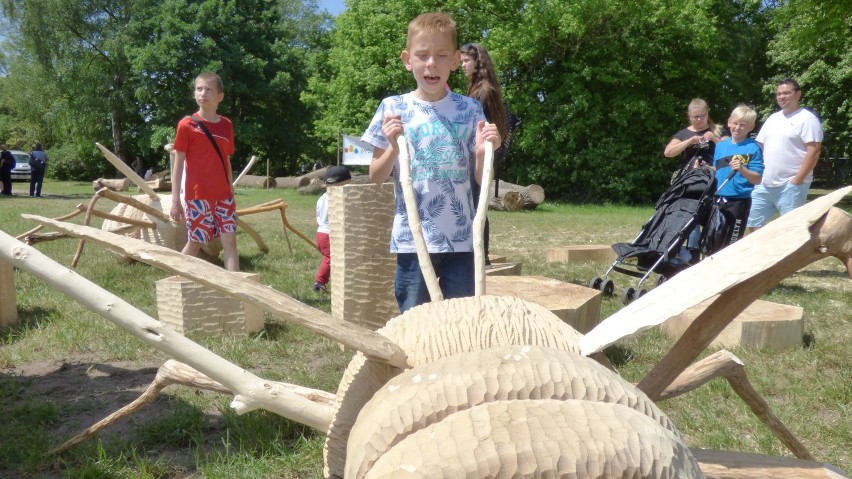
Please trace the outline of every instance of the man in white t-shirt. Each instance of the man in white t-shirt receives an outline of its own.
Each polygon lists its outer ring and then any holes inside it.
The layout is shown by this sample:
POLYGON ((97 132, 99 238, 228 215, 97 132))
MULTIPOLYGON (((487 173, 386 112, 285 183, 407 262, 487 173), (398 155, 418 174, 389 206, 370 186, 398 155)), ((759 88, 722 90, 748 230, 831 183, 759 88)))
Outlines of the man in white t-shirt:
POLYGON ((762 149, 765 167, 761 184, 756 185, 752 193, 752 203, 747 226, 752 230, 762 227, 777 213, 783 215, 804 204, 813 178, 813 170, 820 156, 823 133, 819 118, 811 111, 800 106, 802 92, 798 82, 789 78, 777 82, 776 100, 781 110, 771 115, 761 128, 756 140, 762 149))

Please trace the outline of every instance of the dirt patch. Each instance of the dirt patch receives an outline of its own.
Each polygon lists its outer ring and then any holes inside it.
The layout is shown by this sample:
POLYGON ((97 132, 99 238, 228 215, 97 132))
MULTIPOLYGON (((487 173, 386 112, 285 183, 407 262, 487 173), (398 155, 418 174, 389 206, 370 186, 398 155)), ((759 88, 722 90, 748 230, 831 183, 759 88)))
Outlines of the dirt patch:
MULTIPOLYGON (((91 362, 92 358, 76 357, 65 361, 42 361, 0 369, 0 399, 4 409, 13 411, 26 404, 52 404, 58 412, 58 418, 48 427, 52 442, 51 447, 55 447, 70 439, 92 425, 136 399, 153 381, 160 363, 111 362, 91 362)), ((161 417, 173 406, 169 393, 170 389, 166 389, 150 404, 128 417, 124 418, 102 430, 96 435, 106 444, 118 439, 127 440, 133 438, 140 425, 161 417)), ((194 461, 188 448, 169 449, 165 448, 160 453, 169 457, 169 462, 178 465, 182 464, 191 471, 194 461)), ((0 477, 19 477, 20 471, 5 470, 0 460, 0 477)), ((39 477, 52 477, 48 474, 39 477)))

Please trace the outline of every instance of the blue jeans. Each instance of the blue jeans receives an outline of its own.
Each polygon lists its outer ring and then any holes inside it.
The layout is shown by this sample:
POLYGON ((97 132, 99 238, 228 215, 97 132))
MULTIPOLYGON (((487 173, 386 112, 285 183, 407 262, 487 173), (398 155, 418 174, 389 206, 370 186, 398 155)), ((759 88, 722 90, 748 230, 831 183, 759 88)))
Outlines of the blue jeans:
MULTIPOLYGON (((474 295, 474 264, 472 251, 462 253, 434 253, 429 255, 435 272, 439 279, 439 286, 445 299, 469 297, 474 295)), ((399 253, 397 257, 397 264, 394 288, 397 301, 401 313, 413 307, 430 301, 430 296, 419 263, 417 253, 399 253)))
POLYGON ((774 187, 768 187, 761 184, 755 185, 751 195, 752 200, 748 222, 748 227, 761 227, 766 225, 776 213, 784 215, 806 203, 808 193, 811 183, 803 183, 799 185, 793 185, 788 182, 783 185, 774 187))

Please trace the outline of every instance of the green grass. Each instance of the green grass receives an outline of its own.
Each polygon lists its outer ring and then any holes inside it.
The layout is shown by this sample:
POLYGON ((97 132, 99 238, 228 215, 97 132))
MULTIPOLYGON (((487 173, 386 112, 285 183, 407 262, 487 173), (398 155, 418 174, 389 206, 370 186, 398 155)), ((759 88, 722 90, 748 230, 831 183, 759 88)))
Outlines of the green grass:
MULTIPOLYGON (((103 398, 117 395, 108 379, 144 366, 153 372, 167 358, 115 325, 79 305, 20 270, 15 275, 20 322, 0 331, 0 408, 7 419, 0 431, 0 477, 171 477, 187 473, 214 478, 322 477, 322 434, 262 410, 237 417, 228 407, 230 397, 173 386, 144 411, 57 458, 45 453, 109 411, 101 411, 103 398), (79 392, 66 398, 42 389, 50 377, 22 376, 15 371, 43 361, 67 362, 93 374, 111 364, 113 376, 80 375, 79 392), (94 420, 67 426, 69 419, 89 414, 94 420)), ((852 352, 852 283, 837 260, 823 260, 785 280, 763 298, 805 308, 807 346, 793 351, 734 349, 733 353, 744 361, 751 381, 781 419, 818 459, 852 471, 852 352)), ((544 203, 538 210, 518 213, 490 212, 492 252, 523 263, 524 274, 542 275, 581 285, 606 271, 609 263, 567 264, 545 262, 547 248, 575 244, 608 244, 632 240, 653 211, 651 207, 585 206, 544 203)), ((337 345, 307 330, 267 315, 265 331, 248 338, 192 338, 206 347, 262 377, 334 391, 349 357, 337 345)), ((683 396, 660 404, 693 446, 784 455, 790 455, 721 379, 683 396)), ((295 235, 289 235, 293 251, 288 251, 280 220, 274 212, 243 218, 261 232, 271 251, 264 255, 246 234, 237 235, 242 270, 259 273, 262 282, 322 310, 330 311, 330 298, 310 289, 320 257, 295 235)), ((77 272, 152 316, 157 317, 154 282, 170 274, 145 265, 128 263, 96 246, 87 244, 77 272)), ((46 182, 44 199, 0 198, 0 229, 14 236, 34 226, 19 217, 23 212, 56 218, 92 197, 90 184, 46 182)), ((674 343, 654 328, 607 351, 623 375, 635 383, 657 363, 674 343)), ((282 197, 288 204, 287 218, 298 230, 313 238, 315 198, 287 190, 239 190, 236 198, 241 208, 282 197)), ((38 243, 37 248, 63 265, 69 264, 76 248, 76 239, 38 243)), ((602 315, 607 317, 622 307, 618 292, 631 281, 616 274, 617 296, 603 300, 602 315)))

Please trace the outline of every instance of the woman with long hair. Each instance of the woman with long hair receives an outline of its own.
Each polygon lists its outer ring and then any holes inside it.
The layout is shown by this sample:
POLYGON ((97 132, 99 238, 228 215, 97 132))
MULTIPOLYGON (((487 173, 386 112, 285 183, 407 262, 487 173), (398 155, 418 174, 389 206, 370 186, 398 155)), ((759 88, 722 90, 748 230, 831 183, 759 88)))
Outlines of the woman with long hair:
MULTIPOLYGON (((483 46, 477 43, 467 43, 460 48, 462 70, 468 81, 467 96, 478 100, 483 108, 487 121, 496 125, 503 142, 499 148, 494 152, 494 163, 495 183, 499 181, 499 176, 511 138, 507 110, 502 98, 501 89, 491 58, 483 46)), ((490 232, 490 226, 486 216, 484 236, 484 253, 486 265, 490 265, 489 254, 490 232)), ((473 182, 472 187, 472 192, 474 196, 474 204, 477 208, 481 186, 473 182)))
POLYGON ((508 117, 505 105, 502 97, 501 90, 491 58, 483 46, 477 43, 468 43, 461 47, 462 70, 468 81, 467 96, 476 99, 481 103, 487 120, 496 125, 503 141, 502 149, 506 145, 508 138, 508 117))
POLYGON ((687 116, 690 123, 687 127, 675 133, 671 138, 664 150, 665 157, 675 157, 682 154, 681 170, 689 162, 693 168, 704 165, 712 166, 716 144, 723 140, 721 127, 713 123, 709 116, 710 112, 706 101, 700 98, 695 98, 689 104, 687 110, 687 116))

